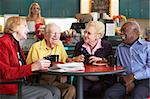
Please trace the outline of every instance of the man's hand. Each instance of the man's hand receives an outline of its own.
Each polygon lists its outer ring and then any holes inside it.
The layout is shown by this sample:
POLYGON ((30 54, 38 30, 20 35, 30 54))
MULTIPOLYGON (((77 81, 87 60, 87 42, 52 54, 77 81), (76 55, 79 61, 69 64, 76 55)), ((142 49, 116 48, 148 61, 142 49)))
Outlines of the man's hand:
POLYGON ((131 84, 130 82, 127 86, 126 84, 126 94, 128 94, 134 89, 135 85, 133 82, 131 84))
POLYGON ((126 92, 127 94, 132 91, 135 85, 134 82, 135 79, 133 74, 126 76, 122 76, 124 84, 126 88, 126 92))

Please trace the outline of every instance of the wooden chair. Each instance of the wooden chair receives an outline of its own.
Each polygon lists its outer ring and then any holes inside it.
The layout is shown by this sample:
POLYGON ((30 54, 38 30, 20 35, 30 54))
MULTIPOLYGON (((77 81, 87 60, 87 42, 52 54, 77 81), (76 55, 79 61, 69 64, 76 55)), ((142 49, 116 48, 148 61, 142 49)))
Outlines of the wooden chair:
MULTIPOLYGON (((16 80, 12 81, 0 82, 0 84, 18 84, 18 90, 17 95, 17 99, 22 99, 22 86, 23 80, 16 80)), ((2 95, 3 94, 0 94, 0 98, 2 95)))

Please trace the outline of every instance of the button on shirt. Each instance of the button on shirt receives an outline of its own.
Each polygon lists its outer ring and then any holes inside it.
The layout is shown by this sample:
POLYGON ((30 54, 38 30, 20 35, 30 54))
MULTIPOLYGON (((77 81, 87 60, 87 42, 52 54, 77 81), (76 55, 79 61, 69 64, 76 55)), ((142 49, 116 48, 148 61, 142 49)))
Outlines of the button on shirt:
POLYGON ((135 79, 139 79, 137 80, 143 79, 150 78, 150 42, 144 41, 143 39, 139 38, 134 44, 130 46, 123 43, 120 44, 117 49, 116 53, 117 57, 119 57, 117 61, 118 64, 116 65, 120 65, 126 68, 128 70, 123 74, 129 74, 133 73, 135 77, 135 79))

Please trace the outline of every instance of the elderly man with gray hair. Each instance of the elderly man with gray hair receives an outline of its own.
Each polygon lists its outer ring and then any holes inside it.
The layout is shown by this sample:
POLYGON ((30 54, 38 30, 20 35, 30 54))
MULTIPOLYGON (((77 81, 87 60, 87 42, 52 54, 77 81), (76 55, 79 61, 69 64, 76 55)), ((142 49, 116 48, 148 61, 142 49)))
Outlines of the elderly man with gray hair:
MULTIPOLYGON (((58 55, 59 57, 59 62, 66 62, 66 61, 68 58, 68 56, 64 48, 63 44, 60 40, 61 33, 60 32, 60 26, 59 28, 56 24, 52 23, 47 25, 46 26, 46 31, 45 29, 44 39, 41 41, 37 42, 31 46, 29 53, 28 52, 27 63, 29 64, 49 55, 58 55)), ((40 83, 45 84, 53 85, 57 87, 61 90, 61 93, 62 99, 75 99, 75 93, 76 95, 75 87, 66 83, 61 83, 61 80, 59 78, 62 78, 60 77, 58 78, 58 77, 50 75, 42 75, 42 77, 40 79, 40 83)))
POLYGON ((140 38, 140 27, 138 23, 134 21, 129 21, 131 22, 126 22, 121 28, 121 34, 123 39, 122 43, 118 46, 116 51, 117 59, 117 64, 126 68, 127 69, 120 77, 120 78, 119 82, 115 84, 106 91, 105 96, 106 99, 123 99, 123 98, 125 94, 129 94, 131 96, 130 99, 148 99, 148 96, 150 96, 150 42, 148 42, 140 38))

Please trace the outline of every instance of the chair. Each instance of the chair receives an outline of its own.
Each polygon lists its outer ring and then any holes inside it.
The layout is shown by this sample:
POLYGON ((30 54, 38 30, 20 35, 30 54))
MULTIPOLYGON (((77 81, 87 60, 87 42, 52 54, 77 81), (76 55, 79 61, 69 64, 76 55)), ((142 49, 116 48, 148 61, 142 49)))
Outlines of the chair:
MULTIPOLYGON (((16 80, 12 81, 0 82, 0 84, 16 84, 17 82, 18 86, 17 99, 22 99, 22 86, 23 80, 16 80)), ((2 95, 1 93, 0 96, 2 95)))

